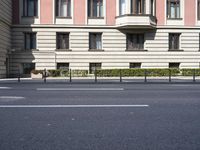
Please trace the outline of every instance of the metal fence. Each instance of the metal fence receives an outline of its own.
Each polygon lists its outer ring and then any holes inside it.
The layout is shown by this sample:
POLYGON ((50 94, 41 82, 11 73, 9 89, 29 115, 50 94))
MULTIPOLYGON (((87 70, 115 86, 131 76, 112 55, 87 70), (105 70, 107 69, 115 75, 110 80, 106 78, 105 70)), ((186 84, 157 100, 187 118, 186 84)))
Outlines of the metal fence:
MULTIPOLYGON (((29 81, 36 81, 40 82, 45 83, 52 81, 71 83, 80 82, 100 83, 104 82, 127 83, 141 82, 142 83, 150 83, 159 81, 160 82, 165 82, 169 83, 181 81, 179 82, 191 82, 198 83, 199 80, 200 82, 200 70, 198 69, 191 69, 184 72, 184 71, 169 69, 162 70, 162 73, 157 70, 146 69, 142 69, 132 70, 128 71, 124 69, 110 70, 95 70, 93 74, 86 74, 88 73, 81 74, 77 74, 78 71, 72 70, 71 69, 63 71, 62 77, 56 78, 57 77, 52 77, 49 72, 45 68, 42 72, 42 76, 39 78, 35 78, 33 79, 29 78, 29 81)), ((12 81, 20 83, 26 81, 23 74, 17 73, 19 74, 11 74, 5 79, 12 79, 12 81)))

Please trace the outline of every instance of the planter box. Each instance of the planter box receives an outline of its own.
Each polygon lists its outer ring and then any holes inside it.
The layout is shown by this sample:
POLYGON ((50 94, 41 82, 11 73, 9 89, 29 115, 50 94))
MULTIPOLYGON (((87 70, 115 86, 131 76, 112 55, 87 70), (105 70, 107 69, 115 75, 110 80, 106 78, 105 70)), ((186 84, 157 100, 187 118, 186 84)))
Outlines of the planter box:
POLYGON ((34 79, 42 79, 42 74, 41 73, 35 74, 31 73, 31 78, 34 79))

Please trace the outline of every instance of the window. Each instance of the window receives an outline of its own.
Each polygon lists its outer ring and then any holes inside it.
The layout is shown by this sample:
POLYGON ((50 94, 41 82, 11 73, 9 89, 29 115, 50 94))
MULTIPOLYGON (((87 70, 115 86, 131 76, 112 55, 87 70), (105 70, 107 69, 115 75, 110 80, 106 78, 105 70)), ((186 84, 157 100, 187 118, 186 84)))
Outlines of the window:
POLYGON ((23 74, 31 74, 31 71, 35 69, 35 63, 24 63, 22 64, 23 68, 23 74))
POLYGON ((119 0, 119 15, 125 15, 126 13, 126 4, 125 0, 119 0))
POLYGON ((155 13, 154 0, 151 0, 150 13, 150 14, 154 16, 155 14, 155 13))
POLYGON ((181 63, 169 63, 169 68, 179 68, 180 64, 181 63))
POLYGON ((145 0, 131 0, 131 13, 134 14, 145 14, 145 0))
POLYGON ((88 16, 91 17, 103 17, 103 0, 88 0, 88 16))
POLYGON ((56 16, 59 17, 70 17, 71 15, 71 0, 56 0, 56 16))
POLYGON ((101 63, 90 63, 89 66, 89 72, 90 74, 94 74, 95 72, 95 70, 101 69, 101 63))
POLYGON ((32 49, 36 49, 36 33, 24 33, 25 39, 25 49, 28 50, 32 49))
POLYGON ((130 63, 130 67, 129 65, 130 69, 133 68, 141 68, 141 63, 130 63))
POLYGON ((198 16, 197 14, 198 17, 198 20, 200 20, 200 0, 198 0, 197 9, 198 16))
POLYGON ((30 17, 37 16, 38 16, 38 0, 23 0, 23 15, 26 16, 30 17))
POLYGON ((102 33, 89 33, 89 49, 92 49, 90 50, 94 49, 101 50, 102 48, 102 33))
POLYGON ((178 37, 180 37, 180 33, 170 33, 169 36, 169 49, 172 50, 179 50, 179 45, 180 41, 179 43, 180 38, 178 37))
POLYGON ((69 49, 69 33, 57 33, 57 49, 69 49))
POLYGON ((127 34, 127 50, 143 50, 144 48, 144 34, 127 34))
POLYGON ((69 63, 57 63, 57 69, 69 70, 69 63))
POLYGON ((167 5, 168 9, 167 7, 168 14, 167 12, 168 15, 168 18, 174 18, 172 19, 180 18, 180 0, 169 0, 167 1, 167 5))

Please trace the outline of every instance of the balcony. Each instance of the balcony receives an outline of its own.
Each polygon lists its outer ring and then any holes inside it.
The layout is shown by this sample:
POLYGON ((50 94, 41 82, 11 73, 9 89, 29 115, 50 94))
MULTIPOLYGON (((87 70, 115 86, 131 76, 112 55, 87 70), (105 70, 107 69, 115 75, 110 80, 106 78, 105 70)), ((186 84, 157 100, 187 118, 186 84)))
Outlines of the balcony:
POLYGON ((116 18, 116 26, 119 28, 137 28, 152 29, 156 28, 157 22, 156 17, 153 16, 149 14, 128 14, 124 15, 118 16, 116 18))

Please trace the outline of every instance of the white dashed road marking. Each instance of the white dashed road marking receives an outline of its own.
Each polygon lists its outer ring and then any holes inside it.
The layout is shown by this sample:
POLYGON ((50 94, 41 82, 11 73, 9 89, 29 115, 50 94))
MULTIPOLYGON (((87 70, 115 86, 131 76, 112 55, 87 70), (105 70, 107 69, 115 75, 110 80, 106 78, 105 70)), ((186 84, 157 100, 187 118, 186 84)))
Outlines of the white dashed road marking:
POLYGON ((37 91, 122 91, 125 89, 123 88, 37 88, 37 91))
POLYGON ((149 107, 149 105, 0 105, 0 108, 124 108, 139 107, 149 107))

